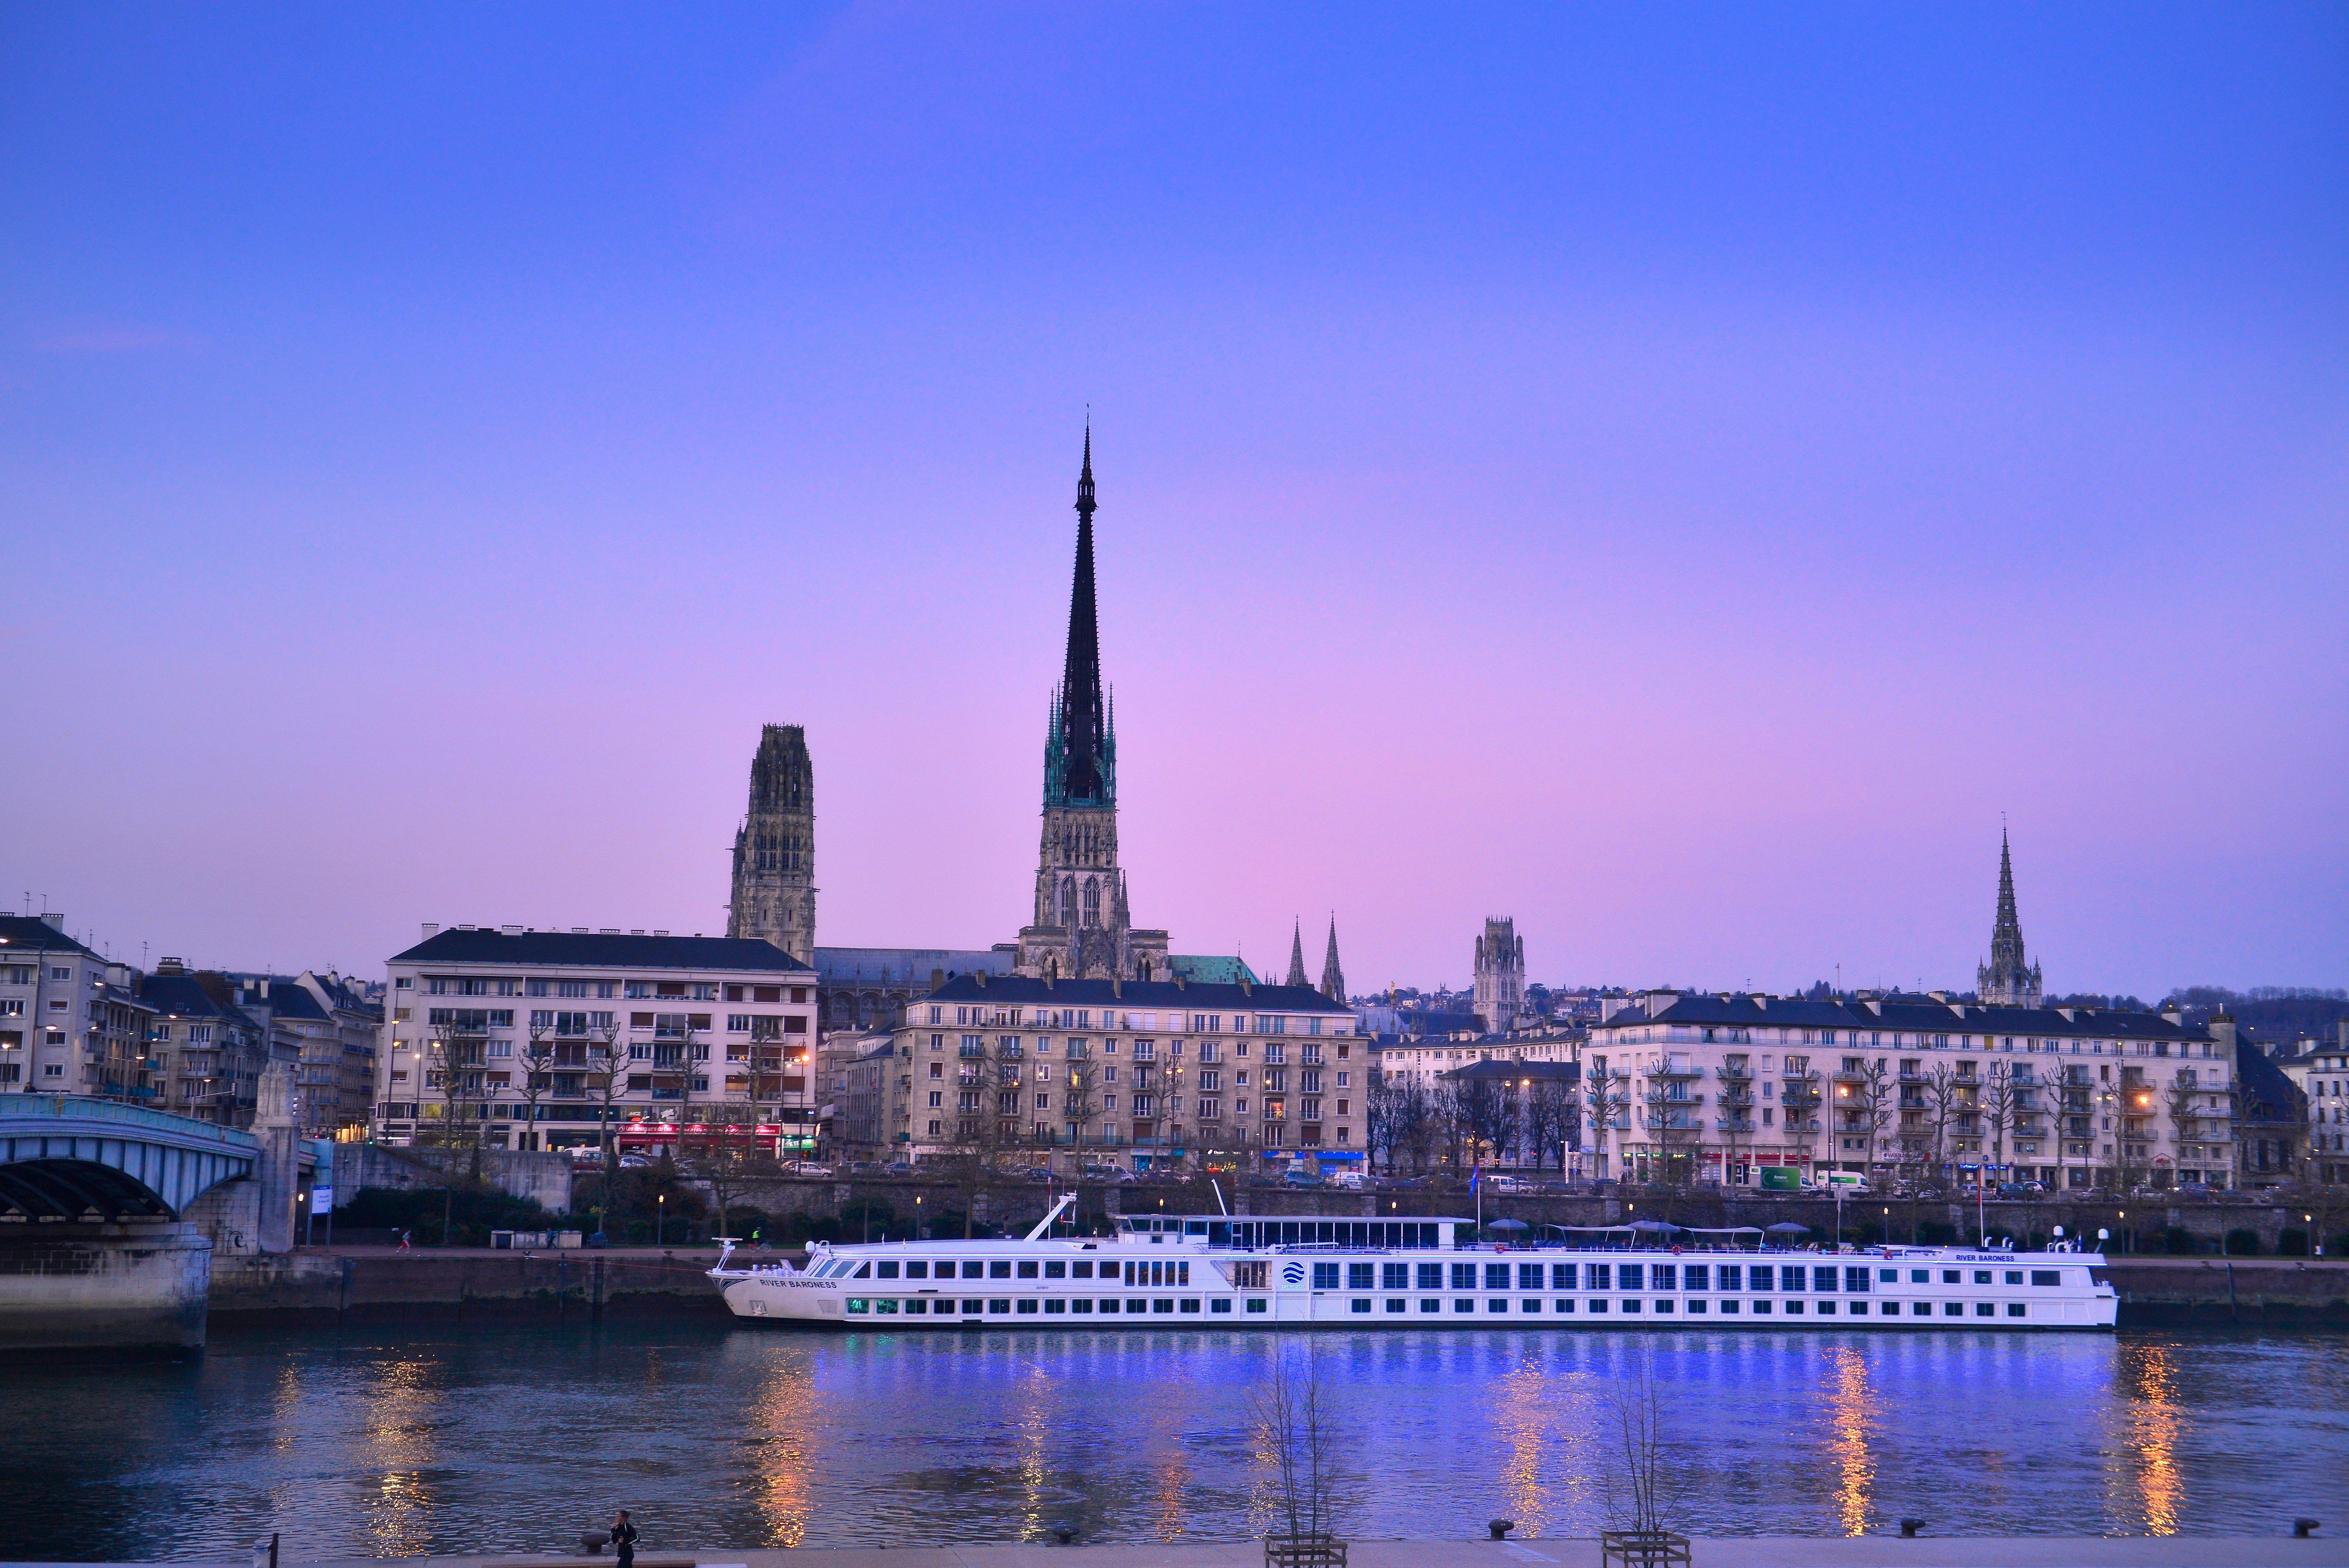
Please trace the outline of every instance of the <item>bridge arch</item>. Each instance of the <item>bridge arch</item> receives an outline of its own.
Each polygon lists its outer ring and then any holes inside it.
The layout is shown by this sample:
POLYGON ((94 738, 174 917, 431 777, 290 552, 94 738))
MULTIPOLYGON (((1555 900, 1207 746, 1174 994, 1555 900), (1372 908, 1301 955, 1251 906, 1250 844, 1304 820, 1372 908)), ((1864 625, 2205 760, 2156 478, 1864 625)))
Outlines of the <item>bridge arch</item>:
POLYGON ((254 1134, 138 1107, 64 1096, 0 1096, 0 1213, 27 1221, 183 1217, 188 1205, 212 1186, 254 1174, 261 1151, 254 1134))

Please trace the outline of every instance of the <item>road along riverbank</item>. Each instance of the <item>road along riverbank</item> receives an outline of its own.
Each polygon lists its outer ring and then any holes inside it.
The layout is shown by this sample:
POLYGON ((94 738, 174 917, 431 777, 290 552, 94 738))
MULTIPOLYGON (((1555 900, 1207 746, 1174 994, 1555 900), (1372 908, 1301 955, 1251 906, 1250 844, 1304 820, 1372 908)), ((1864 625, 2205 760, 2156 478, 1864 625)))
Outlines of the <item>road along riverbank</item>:
MULTIPOLYGON (((221 1328, 285 1317, 377 1319, 439 1315, 667 1315, 722 1320, 727 1314, 706 1274, 718 1254, 699 1249, 569 1250, 531 1253, 488 1249, 347 1247, 215 1260, 209 1298, 210 1321, 221 1328)), ((2349 1260, 2186 1258, 2111 1259, 2108 1274, 2119 1295, 2122 1326, 2224 1324, 2349 1325, 2349 1260)))

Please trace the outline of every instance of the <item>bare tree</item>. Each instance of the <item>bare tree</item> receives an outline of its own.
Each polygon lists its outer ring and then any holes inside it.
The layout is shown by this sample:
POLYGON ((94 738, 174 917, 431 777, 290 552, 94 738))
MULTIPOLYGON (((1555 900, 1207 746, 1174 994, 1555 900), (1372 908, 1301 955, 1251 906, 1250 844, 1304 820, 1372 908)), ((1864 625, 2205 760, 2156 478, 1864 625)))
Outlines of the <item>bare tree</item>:
POLYGON ((1859 1122, 1866 1133, 1867 1173, 1872 1186, 1877 1166, 1877 1152, 1883 1132, 1892 1115, 1891 1102, 1894 1087, 1885 1057, 1862 1057, 1858 1073, 1860 1083, 1855 1109, 1859 1122))
POLYGON ((1576 1119, 1576 1099, 1557 1080, 1546 1078, 1536 1081, 1526 1095, 1523 1115, 1524 1130, 1537 1169, 1546 1165, 1550 1153, 1556 1152, 1561 1175, 1565 1173, 1571 1130, 1576 1119))
POLYGON ((1624 1073, 1609 1066, 1604 1057, 1597 1058, 1586 1080, 1585 1097, 1593 1130, 1595 1156, 1603 1169, 1611 1132, 1622 1130, 1623 1119, 1630 1108, 1629 1086, 1624 1073))
POLYGON ((680 1138, 681 1170, 709 1190, 719 1235, 726 1234, 730 1211, 751 1192, 770 1187, 782 1178, 776 1161, 760 1150, 756 1138, 758 1113, 756 1106, 713 1106, 705 1117, 705 1130, 698 1136, 680 1138))
POLYGON ((1303 1561, 1313 1561, 1307 1553, 1334 1542, 1336 1519, 1337 1443, 1340 1429, 1330 1380, 1325 1377, 1319 1346, 1309 1339, 1294 1351, 1274 1341, 1268 1375, 1255 1397, 1253 1413, 1260 1441, 1269 1449, 1278 1482, 1275 1551, 1284 1545, 1303 1561))
POLYGON ((447 1245, 453 1218, 453 1196, 460 1152, 471 1150, 471 1180, 478 1186, 481 1171, 481 1097, 486 1082, 486 1026, 456 1021, 453 1008, 450 1018, 430 1023, 427 1039, 427 1087, 439 1090, 441 1113, 436 1131, 443 1174, 444 1211, 441 1244, 447 1245))
POLYGON ((523 1129, 517 1140, 517 1148, 527 1150, 538 1147, 538 1104, 550 1091, 559 1054, 553 1026, 538 1023, 534 1017, 527 1031, 516 1065, 522 1079, 518 1093, 524 1109, 523 1129))
POLYGON ((1648 1536, 1668 1532, 1691 1490, 1694 1472, 1672 1457, 1668 1408, 1650 1359, 1641 1354, 1630 1373, 1619 1380, 1604 1404, 1612 1462, 1600 1467, 1602 1496, 1611 1521, 1618 1529, 1648 1536))
POLYGON ((1959 1083, 1953 1068, 1948 1062, 1937 1062, 1926 1077, 1923 1086, 1932 1124, 1931 1163, 1937 1182, 1946 1180, 1945 1168, 1948 1162, 1948 1134, 1951 1122, 1954 1119, 1959 1098, 1959 1083))
POLYGON ((1991 1064, 1980 1099, 1981 1111, 1990 1137, 1990 1156, 2002 1167, 2008 1163, 2006 1149, 2009 1132, 2017 1118, 2018 1090, 2012 1063, 2001 1060, 1991 1064))
POLYGON ((618 1099, 626 1092, 632 1052, 616 1023, 600 1026, 593 1033, 587 1057, 587 1081, 594 1102, 599 1105, 599 1140, 607 1177, 618 1171, 616 1138, 618 1099))

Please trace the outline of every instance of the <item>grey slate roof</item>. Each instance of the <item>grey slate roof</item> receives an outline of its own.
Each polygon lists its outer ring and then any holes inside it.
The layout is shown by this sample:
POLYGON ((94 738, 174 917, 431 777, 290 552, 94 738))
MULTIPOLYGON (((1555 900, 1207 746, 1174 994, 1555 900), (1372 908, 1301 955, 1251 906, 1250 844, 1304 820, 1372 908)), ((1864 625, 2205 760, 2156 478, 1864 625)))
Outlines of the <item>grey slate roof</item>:
POLYGON ((392 957, 392 963, 502 965, 582 968, 660 968, 684 970, 762 970, 806 977, 800 983, 812 983, 816 973, 771 943, 757 939, 576 934, 550 931, 508 934, 496 930, 444 930, 392 957))
POLYGON ((1581 1078, 1580 1065, 1571 1062, 1538 1062, 1485 1059, 1439 1074, 1440 1078, 1454 1080, 1476 1080, 1554 1081, 1568 1085, 1578 1085, 1581 1078))
POLYGON ((2182 1041, 2209 1038, 2207 1029, 2173 1023, 2157 1014, 2073 1008, 2069 1019, 2059 1009, 1989 1006, 1905 995, 1883 999, 1880 1011, 1866 1004, 1778 997, 1757 1000, 1740 994, 1697 993, 1682 995, 1650 1016, 1643 1003, 1636 1003, 1593 1027, 1594 1031, 1648 1023, 1748 1026, 1785 1026, 2182 1041))
POLYGON ((989 977, 983 987, 973 975, 952 978, 926 999, 931 1002, 1035 1005, 1061 1007, 1123 1008, 1165 1008, 1171 1010, 1220 1010, 1237 1013, 1258 1012, 1313 1013, 1352 1019, 1351 1008, 1331 1001, 1311 986, 1177 984, 1156 981, 1060 980, 1049 985, 1043 979, 1022 976, 989 977))
POLYGON ((7 914, 0 917, 0 956, 17 952, 68 952, 96 959, 101 956, 84 944, 38 917, 7 914))
POLYGON ((163 1015, 187 1019, 214 1019, 249 1029, 255 1027, 254 1020, 240 1009, 220 1001, 208 991, 195 973, 172 975, 148 975, 140 985, 141 997, 163 1015))

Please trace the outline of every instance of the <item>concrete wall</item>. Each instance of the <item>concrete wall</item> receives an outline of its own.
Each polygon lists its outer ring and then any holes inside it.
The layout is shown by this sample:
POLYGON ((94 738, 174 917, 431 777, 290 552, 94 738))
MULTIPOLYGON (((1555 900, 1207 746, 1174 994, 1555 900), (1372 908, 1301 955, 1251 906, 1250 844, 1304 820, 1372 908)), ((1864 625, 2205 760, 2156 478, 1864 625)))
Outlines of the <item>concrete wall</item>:
POLYGON ((407 1190, 437 1189, 447 1184, 450 1171, 460 1180, 471 1180, 477 1151, 484 1183, 512 1197, 533 1200, 553 1213, 569 1211, 574 1165, 568 1154, 489 1149, 478 1150, 391 1146, 373 1143, 348 1143, 336 1147, 336 1195, 338 1206, 350 1201, 365 1187, 407 1190))
POLYGON ((212 1278, 210 1308, 215 1322, 224 1326, 260 1324, 291 1314, 366 1318, 483 1315, 595 1317, 649 1311, 724 1319, 729 1315, 707 1273, 711 1258, 611 1258, 578 1250, 533 1253, 434 1249, 422 1252, 244 1257, 226 1261, 212 1278))
POLYGON ((204 1346, 212 1246, 193 1224, 166 1221, 103 1224, 9 1225, 0 1239, 0 1357, 24 1360, 87 1352, 114 1357, 191 1354, 204 1346))

